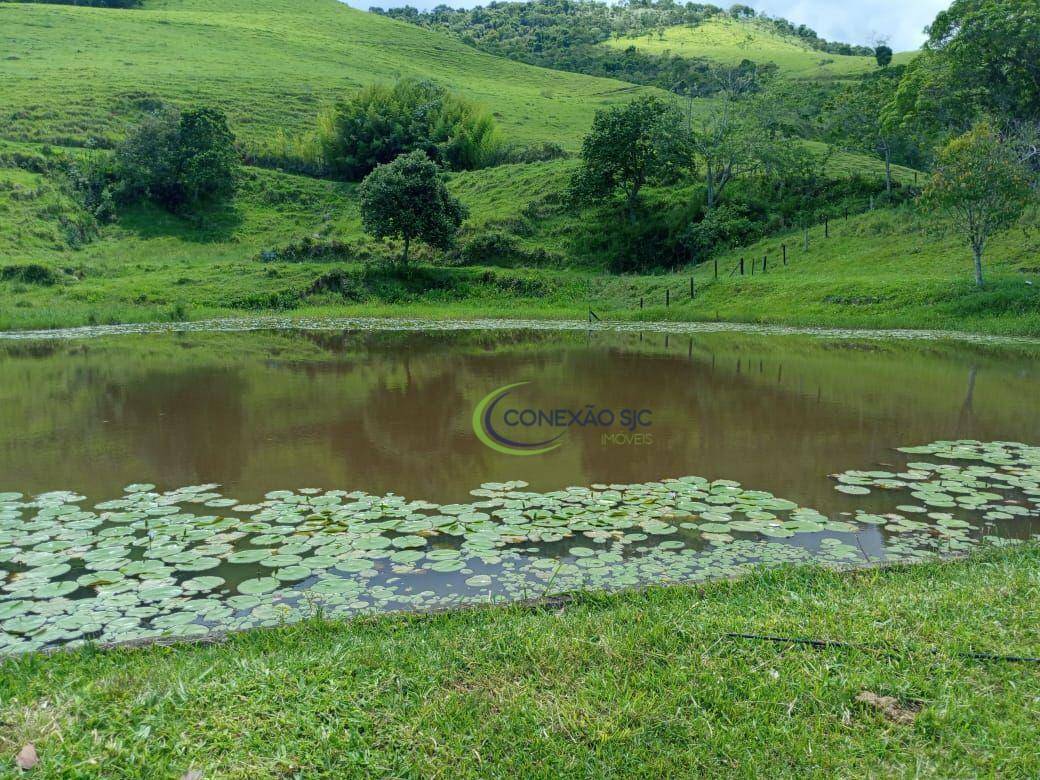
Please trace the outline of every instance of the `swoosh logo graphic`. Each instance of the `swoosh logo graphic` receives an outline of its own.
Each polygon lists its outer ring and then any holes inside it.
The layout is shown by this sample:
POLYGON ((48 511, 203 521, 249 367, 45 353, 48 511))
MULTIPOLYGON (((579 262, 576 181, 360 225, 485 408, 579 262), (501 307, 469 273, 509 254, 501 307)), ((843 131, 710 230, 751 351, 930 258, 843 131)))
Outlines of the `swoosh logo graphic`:
POLYGON ((558 441, 565 433, 561 433, 550 439, 539 442, 520 442, 512 440, 496 431, 492 423, 495 407, 516 388, 529 384, 531 382, 519 382, 496 389, 483 398, 475 407, 472 420, 474 433, 482 443, 499 453, 517 456, 531 456, 540 455, 553 451, 563 444, 558 441))

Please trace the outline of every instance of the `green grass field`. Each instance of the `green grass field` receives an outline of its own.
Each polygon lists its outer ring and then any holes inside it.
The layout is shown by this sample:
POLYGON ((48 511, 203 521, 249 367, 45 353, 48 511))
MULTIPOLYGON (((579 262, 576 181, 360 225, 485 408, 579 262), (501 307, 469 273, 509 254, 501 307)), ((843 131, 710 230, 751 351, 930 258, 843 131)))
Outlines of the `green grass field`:
POLYGON ((0 73, 3 113, 2 138, 70 145, 110 141, 122 135, 125 125, 159 102, 218 104, 229 116, 234 132, 245 141, 269 140, 278 128, 290 133, 311 129, 320 106, 349 94, 361 85, 409 76, 433 79, 492 109, 510 139, 519 143, 553 141, 576 149, 597 108, 645 90, 626 83, 543 69, 483 54, 451 38, 351 8, 334 0, 147 0, 141 9, 106 9, 57 5, 0 3, 0 39, 4 42, 0 73))
POLYGON ((341 623, 314 619, 302 624, 237 635, 215 645, 109 651, 90 649, 10 660, 0 664, 1 774, 16 777, 11 759, 25 743, 33 742, 41 759, 32 777, 104 776, 110 778, 178 777, 194 768, 207 778, 392 776, 397 777, 721 776, 730 777, 1032 777, 1040 773, 1035 741, 1040 680, 1036 664, 977 659, 964 653, 1039 656, 1035 611, 1040 579, 1040 552, 1030 546, 984 553, 970 561, 840 575, 817 568, 773 570, 738 581, 617 595, 587 595, 545 606, 488 608, 433 616, 377 617, 341 623), (826 648, 739 639, 732 632, 842 641, 855 646, 826 648), (894 698, 907 719, 901 722, 856 699, 863 691, 894 698))
MULTIPOLYGON (((632 46, 649 54, 673 54, 686 57, 701 58, 727 65, 736 65, 746 59, 759 64, 775 63, 783 75, 791 78, 821 81, 850 78, 875 70, 877 65, 873 57, 835 55, 814 49, 795 38, 782 35, 760 24, 721 17, 716 17, 695 27, 678 26, 636 37, 625 37, 607 40, 604 45, 622 49, 632 46)), ((892 61, 896 64, 908 62, 915 54, 911 52, 897 53, 892 61)))

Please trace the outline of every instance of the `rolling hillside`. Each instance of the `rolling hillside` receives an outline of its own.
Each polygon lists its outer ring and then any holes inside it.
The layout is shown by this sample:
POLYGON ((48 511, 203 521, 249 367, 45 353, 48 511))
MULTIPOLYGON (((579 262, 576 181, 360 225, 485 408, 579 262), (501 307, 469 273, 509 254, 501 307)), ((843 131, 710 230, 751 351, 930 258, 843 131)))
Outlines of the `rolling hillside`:
MULTIPOLYGON (((785 274, 706 286, 697 303, 660 311, 650 307, 667 276, 613 277, 603 273, 608 251, 584 242, 600 222, 562 207, 577 160, 567 159, 452 174, 448 185, 471 209, 462 240, 502 232, 519 243, 511 261, 490 254, 467 258, 475 268, 424 267, 399 277, 372 261, 396 252, 362 234, 354 185, 247 167, 234 202, 188 219, 148 205, 122 208, 115 223, 95 226, 57 179, 44 175, 49 144, 81 156, 81 146, 108 146, 137 117, 162 101, 214 104, 229 113, 235 132, 247 142, 264 141, 279 128, 291 133, 310 128, 319 105, 363 84, 408 75, 430 76, 493 109, 508 139, 520 143, 554 141, 575 150, 596 109, 644 90, 630 84, 534 67, 478 52, 440 33, 347 8, 334 0, 146 0, 142 10, 110 10, 43 4, 0 3, 0 113, 0 329, 240 315, 264 311, 449 315, 581 316, 591 300, 606 316, 757 319, 779 322, 844 322, 860 324, 941 324, 942 290, 965 279, 962 262, 946 262, 944 254, 959 252, 952 240, 935 246, 901 216, 890 224, 883 210, 865 219, 858 235, 813 245, 811 264, 801 262, 785 274), (918 272, 927 267, 929 300, 904 298, 880 287, 904 285, 909 262, 918 272), (873 265, 877 275, 854 274, 852 269, 873 265), (874 245, 884 242, 884 263, 874 245), (647 311, 636 308, 645 294, 647 311)), ((1018 280, 1007 300, 990 314, 980 311, 979 330, 1034 332, 1032 289, 1019 289, 1035 246, 1015 233, 994 254, 992 271, 1018 280)), ((828 170, 837 178, 854 173, 879 180, 883 169, 877 159, 842 152, 829 157, 828 170)), ((693 195, 688 187, 646 189, 650 212, 681 211, 693 195)), ((827 75, 798 65, 827 55, 786 45, 754 51, 786 51, 785 70, 818 79, 827 75)), ((851 73, 871 63, 834 57, 851 73)), ((896 168, 897 181, 913 183, 914 171, 896 168)), ((981 305, 982 297, 965 294, 964 305, 981 305)), ((826 154, 824 145, 807 143, 816 154, 826 154)), ((689 281, 672 277, 677 290, 689 281)))
MULTIPOLYGON (((795 38, 783 36, 753 21, 741 21, 719 16, 694 27, 678 26, 638 37, 623 37, 609 40, 604 45, 622 49, 634 46, 637 50, 652 54, 668 53, 691 58, 701 58, 727 65, 736 65, 745 59, 760 64, 775 63, 784 75, 797 79, 828 80, 848 78, 868 72, 878 67, 872 57, 836 55, 814 49, 795 38)), ((908 62, 915 55, 911 52, 895 54, 894 63, 908 62)))
POLYGON ((351 8, 335 0, 146 0, 142 8, 130 10, 0 2, 0 138, 64 145, 107 144, 120 135, 124 124, 162 101, 211 103, 225 109, 239 138, 256 141, 270 136, 275 130, 298 131, 312 126, 318 107, 365 84, 411 76, 435 79, 492 109, 509 138, 519 143, 553 141, 575 149, 597 108, 641 90, 626 83, 537 68, 484 54, 445 36, 351 8))

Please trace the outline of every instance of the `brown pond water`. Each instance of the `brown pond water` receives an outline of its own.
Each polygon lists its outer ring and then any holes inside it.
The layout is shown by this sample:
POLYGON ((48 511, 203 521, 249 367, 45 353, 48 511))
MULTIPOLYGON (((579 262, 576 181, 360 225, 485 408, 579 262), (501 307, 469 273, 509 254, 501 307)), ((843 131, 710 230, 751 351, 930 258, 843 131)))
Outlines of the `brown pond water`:
POLYGON ((280 605, 300 616, 302 593, 321 593, 332 613, 450 606, 496 595, 515 599, 549 587, 608 587, 733 574, 746 564, 819 558, 842 564, 959 550, 982 537, 1026 539, 1040 531, 1036 464, 1023 494, 994 497, 1021 514, 981 513, 961 504, 944 517, 941 496, 874 489, 859 496, 838 492, 831 474, 853 470, 903 471, 924 457, 895 449, 948 439, 1040 445, 1040 351, 1035 346, 805 335, 519 330, 472 330, 429 332, 281 330, 277 331, 163 333, 68 340, 0 340, 0 582, 0 655, 92 636, 108 640, 271 624, 280 605), (794 507, 742 505, 772 500, 764 494, 720 499, 722 514, 684 504, 665 480, 690 476, 739 482, 747 491, 766 491, 820 514, 786 518, 793 532, 779 538, 754 526, 794 507), (474 428, 474 410, 498 389, 520 383, 490 411, 491 430, 521 444, 554 438, 553 451, 522 457, 490 448, 474 428), (230 501, 191 505, 181 487, 213 484, 230 501), (473 489, 516 480, 527 483, 520 497, 491 486, 491 503, 473 489), (335 499, 335 506, 309 505, 317 491, 364 491, 335 499), (566 425, 514 426, 532 409, 566 425), (641 426, 619 426, 623 409, 640 411, 641 426), (598 495, 572 491, 542 503, 545 493, 592 486, 598 495), (630 515, 599 518, 597 500, 630 515), (540 527, 572 511, 570 529, 540 527), (73 491, 78 497, 31 499, 48 491, 73 491), (162 506, 164 491, 176 491, 178 510, 162 506), (877 517, 915 502, 895 522, 877 517), (634 485, 624 496, 603 491, 607 485, 634 485), (600 425, 575 425, 592 410, 600 425), (227 560, 242 550, 261 557, 227 560), (438 526, 458 515, 462 526, 438 526), (509 539, 493 538, 505 524, 509 539))
MULTIPOLYGON (((1029 349, 937 343, 827 340, 798 336, 486 332, 440 334, 292 332, 126 336, 92 341, 0 343, 0 489, 33 493, 66 488, 100 500, 135 482, 152 482, 165 489, 202 482, 221 483, 226 494, 254 502, 270 489, 312 487, 389 492, 439 502, 461 501, 482 482, 522 479, 539 491, 596 483, 632 483, 686 475, 731 479, 828 512, 848 508, 846 498, 834 492, 828 473, 898 462, 894 447, 946 439, 1011 440, 1040 445, 1040 363, 1029 349), (479 441, 472 427, 473 408, 489 391, 524 381, 499 408, 651 410, 642 440, 617 437, 605 443, 602 429, 571 427, 557 450, 534 458, 495 453, 479 441)), ((541 439, 542 427, 518 433, 527 440, 541 439)))

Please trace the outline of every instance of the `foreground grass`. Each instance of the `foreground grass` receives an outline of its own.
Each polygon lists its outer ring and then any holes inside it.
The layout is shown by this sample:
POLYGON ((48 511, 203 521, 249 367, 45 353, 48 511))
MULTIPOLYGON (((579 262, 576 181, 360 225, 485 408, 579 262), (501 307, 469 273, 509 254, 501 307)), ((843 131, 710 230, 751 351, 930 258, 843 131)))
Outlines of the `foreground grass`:
POLYGON ((32 776, 176 777, 192 768, 212 777, 480 776, 1034 776, 1040 772, 1035 736, 1039 728, 1040 667, 1034 664, 972 660, 965 651, 1040 656, 1034 605, 1040 595, 1040 549, 989 551, 967 562, 841 574, 808 568, 758 573, 742 581, 615 595, 586 595, 565 606, 491 608, 432 616, 391 616, 340 623, 320 621, 233 636, 222 644, 100 652, 92 649, 9 660, 0 667, 0 745, 6 765, 25 742, 34 742, 42 760, 32 776), (727 638, 727 632, 826 638, 862 645, 883 644, 891 650, 811 647, 727 638), (911 724, 899 724, 855 699, 862 690, 895 697, 907 710, 921 709, 911 724))

